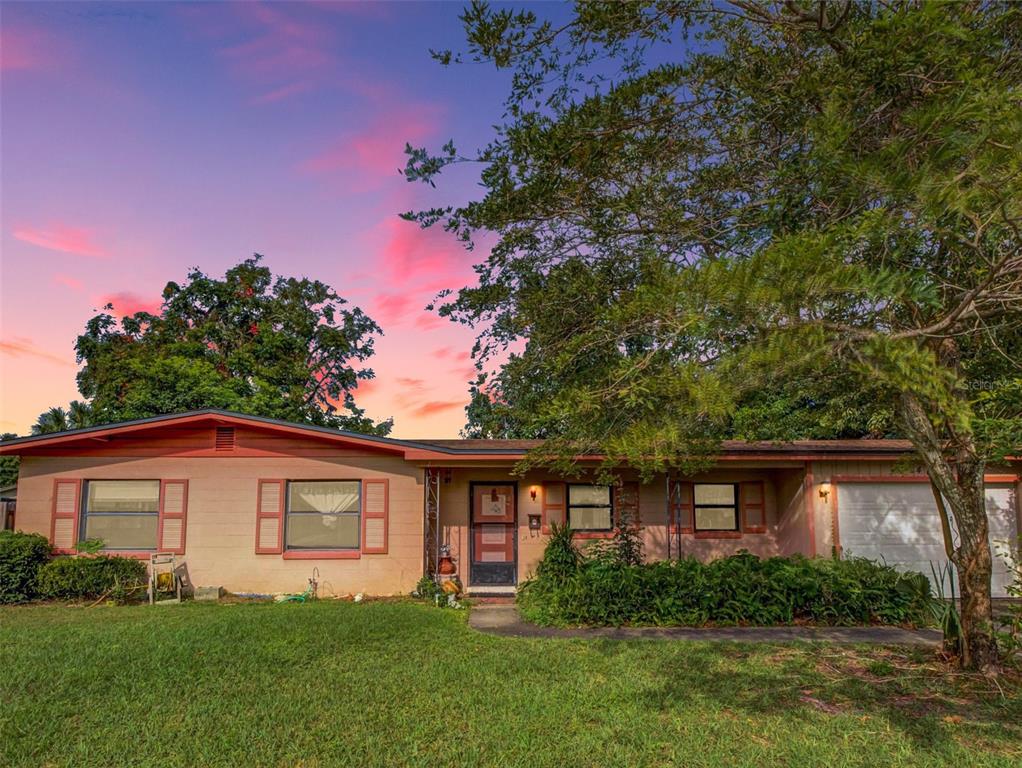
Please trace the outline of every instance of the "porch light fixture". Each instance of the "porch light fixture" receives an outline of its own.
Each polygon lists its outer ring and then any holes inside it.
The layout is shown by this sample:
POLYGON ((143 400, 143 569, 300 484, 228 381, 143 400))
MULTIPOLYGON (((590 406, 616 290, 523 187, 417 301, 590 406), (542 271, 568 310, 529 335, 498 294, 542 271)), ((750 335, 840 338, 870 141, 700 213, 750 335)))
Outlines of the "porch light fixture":
POLYGON ((537 497, 538 490, 536 486, 531 486, 530 489, 530 496, 532 501, 536 501, 537 497))
POLYGON ((497 489, 494 487, 491 491, 491 495, 490 497, 492 502, 498 502, 499 500, 497 489))
POLYGON ((824 486, 818 490, 820 498, 824 499, 824 501, 827 501, 829 496, 830 491, 828 487, 824 486))

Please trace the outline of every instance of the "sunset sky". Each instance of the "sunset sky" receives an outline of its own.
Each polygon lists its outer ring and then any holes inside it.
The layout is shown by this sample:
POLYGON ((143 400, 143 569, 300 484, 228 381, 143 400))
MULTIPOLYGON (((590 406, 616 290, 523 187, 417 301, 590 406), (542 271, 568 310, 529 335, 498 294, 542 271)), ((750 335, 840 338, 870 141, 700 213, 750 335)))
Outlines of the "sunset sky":
POLYGON ((396 437, 455 436, 463 423, 473 334, 423 310, 438 289, 465 285, 481 252, 469 254, 443 232, 423 232, 395 215, 410 208, 464 200, 476 192, 479 168, 466 168, 445 177, 436 192, 400 178, 405 140, 436 147, 451 137, 468 149, 486 142, 490 126, 499 120, 507 76, 478 64, 445 69, 430 59, 428 48, 461 47, 460 3, 83 4, 2 3, 0 178, 0 430, 26 434, 39 412, 77 397, 73 343, 87 319, 109 300, 121 314, 158 307, 158 295, 167 280, 182 280, 193 265, 214 276, 257 251, 275 273, 321 279, 368 313, 385 329, 371 364, 378 378, 356 397, 374 418, 394 417, 396 437))

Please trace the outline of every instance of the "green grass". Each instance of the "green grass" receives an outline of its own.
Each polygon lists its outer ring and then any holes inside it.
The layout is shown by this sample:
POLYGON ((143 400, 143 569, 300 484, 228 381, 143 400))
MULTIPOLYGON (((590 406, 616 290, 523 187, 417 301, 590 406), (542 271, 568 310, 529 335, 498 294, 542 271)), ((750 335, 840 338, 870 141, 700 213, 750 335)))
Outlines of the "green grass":
POLYGON ((82 608, 40 606, 0 609, 0 766, 328 766, 355 765, 476 766, 811 766, 1022 765, 1022 689, 1017 678, 1006 676, 996 684, 979 677, 951 675, 929 654, 826 646, 740 645, 651 640, 518 640, 479 634, 467 627, 464 614, 407 603, 324 603, 303 605, 197 604, 163 607, 82 608))

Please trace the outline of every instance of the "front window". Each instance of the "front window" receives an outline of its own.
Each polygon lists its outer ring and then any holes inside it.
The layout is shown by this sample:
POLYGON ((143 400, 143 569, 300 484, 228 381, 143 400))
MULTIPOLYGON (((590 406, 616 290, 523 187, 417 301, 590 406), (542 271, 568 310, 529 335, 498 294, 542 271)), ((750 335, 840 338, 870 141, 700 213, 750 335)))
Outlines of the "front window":
POLYGON ((288 483, 285 538, 287 550, 337 550, 358 549, 360 545, 360 483, 356 481, 294 481, 288 483))
POLYGON ((608 531, 612 529, 613 519, 613 508, 611 488, 609 486, 572 484, 568 488, 568 523, 573 530, 580 531, 608 531))
POLYGON ((156 550, 159 510, 160 480, 127 480, 105 481, 87 481, 80 535, 82 539, 102 539, 105 550, 126 550, 131 551, 156 550))
POLYGON ((694 491, 695 532, 708 531, 719 532, 724 531, 735 532, 739 531, 738 495, 736 484, 695 484, 694 491))

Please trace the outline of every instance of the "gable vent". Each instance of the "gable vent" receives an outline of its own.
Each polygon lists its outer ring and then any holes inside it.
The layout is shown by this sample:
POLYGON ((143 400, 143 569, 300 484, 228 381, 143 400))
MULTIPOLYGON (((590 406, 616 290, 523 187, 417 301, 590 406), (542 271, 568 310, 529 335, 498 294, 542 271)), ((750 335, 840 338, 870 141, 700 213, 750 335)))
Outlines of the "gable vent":
POLYGON ((215 431, 215 451, 232 451, 235 447, 235 427, 217 427, 215 431))

